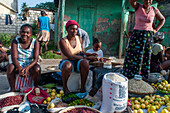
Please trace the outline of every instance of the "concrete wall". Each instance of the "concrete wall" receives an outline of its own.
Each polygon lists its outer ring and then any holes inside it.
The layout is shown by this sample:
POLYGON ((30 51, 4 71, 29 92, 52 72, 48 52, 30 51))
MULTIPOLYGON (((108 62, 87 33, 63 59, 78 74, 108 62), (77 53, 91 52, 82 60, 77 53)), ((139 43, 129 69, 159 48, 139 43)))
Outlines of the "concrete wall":
MULTIPOLYGON (((42 11, 40 10, 28 10, 26 13, 27 20, 29 20, 31 22, 37 21, 39 16, 41 16, 40 12, 42 11)), ((46 11, 47 13, 48 18, 49 17, 51 24, 53 21, 53 17, 54 19, 53 14, 53 12, 46 11)))
POLYGON ((0 13, 3 14, 16 14, 18 11, 18 0, 1 0, 0 3, 0 10, 1 8, 0 13))
POLYGON ((5 25, 7 24, 5 24, 6 20, 5 18, 6 18, 5 14, 0 14, 0 33, 16 33, 16 32, 18 28, 16 27, 20 26, 16 23, 16 16, 15 15, 11 15, 12 23, 12 24, 5 25))
MULTIPOLYGON (((22 20, 17 18, 16 15, 9 15, 11 16, 12 24, 8 23, 10 24, 6 25, 6 14, 0 14, 0 33, 12 33, 19 34, 20 28, 22 25, 27 23, 28 24, 33 24, 34 22, 37 23, 37 20, 40 15, 40 11, 36 12, 38 11, 31 11, 31 10, 28 12, 29 16, 28 15, 27 20, 23 21, 22 20)), ((53 13, 51 12, 49 13, 48 14, 48 15, 52 23, 53 17, 53 13)))
POLYGON ((11 14, 13 12, 9 11, 11 10, 7 8, 2 5, 0 5, 1 12, 0 10, 0 12, 4 14, 11 14))
POLYGON ((162 43, 164 46, 169 47, 170 47, 170 0, 169 0, 168 4, 167 1, 160 3, 158 7, 162 13, 165 17, 166 21, 165 19, 165 23, 163 27, 161 27, 163 28, 159 30, 162 31, 165 33, 165 37, 162 43))

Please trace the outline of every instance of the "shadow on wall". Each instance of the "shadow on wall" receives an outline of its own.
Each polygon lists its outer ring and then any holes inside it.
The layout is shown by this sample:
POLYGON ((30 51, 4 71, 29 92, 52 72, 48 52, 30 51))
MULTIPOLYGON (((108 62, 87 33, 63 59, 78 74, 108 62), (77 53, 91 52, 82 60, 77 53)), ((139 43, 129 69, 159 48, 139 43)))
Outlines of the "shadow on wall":
POLYGON ((120 32, 116 32, 112 30, 108 31, 110 32, 104 32, 97 34, 97 38, 99 38, 102 42, 102 49, 101 47, 102 51, 103 49, 104 55, 110 56, 111 55, 118 56, 119 50, 119 44, 120 32))
POLYGON ((100 20, 102 19, 100 17, 98 20, 96 29, 97 37, 98 38, 102 41, 102 49, 104 53, 104 55, 108 55, 109 56, 111 55, 118 56, 119 46, 120 35, 121 21, 114 18, 112 22, 111 20, 109 23, 109 19, 103 18, 105 19, 100 20))

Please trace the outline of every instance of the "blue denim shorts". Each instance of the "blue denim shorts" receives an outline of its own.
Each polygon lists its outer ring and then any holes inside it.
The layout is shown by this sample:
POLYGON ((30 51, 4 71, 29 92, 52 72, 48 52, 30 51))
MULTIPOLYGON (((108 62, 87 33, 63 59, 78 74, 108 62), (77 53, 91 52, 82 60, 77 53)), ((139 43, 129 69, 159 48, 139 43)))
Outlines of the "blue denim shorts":
POLYGON ((79 73, 80 72, 80 68, 78 67, 80 67, 80 63, 83 59, 78 60, 76 61, 70 60, 66 59, 68 60, 61 60, 59 65, 59 69, 62 70, 62 68, 63 64, 67 61, 71 63, 73 67, 72 73, 73 72, 75 71, 79 73))

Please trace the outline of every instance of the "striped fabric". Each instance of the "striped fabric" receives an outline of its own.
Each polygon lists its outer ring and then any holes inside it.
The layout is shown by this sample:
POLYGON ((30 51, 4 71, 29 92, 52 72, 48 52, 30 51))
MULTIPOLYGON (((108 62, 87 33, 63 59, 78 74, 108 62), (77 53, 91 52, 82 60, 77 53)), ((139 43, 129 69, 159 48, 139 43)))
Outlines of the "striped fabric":
POLYGON ((19 41, 19 37, 16 38, 16 39, 18 43, 17 55, 17 59, 19 63, 22 67, 23 68, 24 68, 30 64, 33 60, 33 55, 34 47, 35 39, 33 39, 29 48, 30 49, 23 49, 20 44, 19 41))
POLYGON ((21 89, 25 87, 32 87, 33 85, 32 75, 31 77, 29 74, 28 78, 23 77, 19 76, 16 77, 15 89, 17 89, 15 90, 21 89))
MULTIPOLYGON (((17 54, 17 59, 22 68, 24 68, 30 64, 33 60, 33 55, 34 47, 35 39, 33 39, 29 48, 30 49, 23 49, 21 46, 19 42, 19 38, 21 37, 17 37, 16 39, 18 43, 17 54)), ((33 82, 31 74, 30 76, 29 74, 28 78, 22 77, 17 75, 16 80, 15 87, 16 91, 18 89, 22 89, 24 87, 31 87, 33 86, 33 82)))

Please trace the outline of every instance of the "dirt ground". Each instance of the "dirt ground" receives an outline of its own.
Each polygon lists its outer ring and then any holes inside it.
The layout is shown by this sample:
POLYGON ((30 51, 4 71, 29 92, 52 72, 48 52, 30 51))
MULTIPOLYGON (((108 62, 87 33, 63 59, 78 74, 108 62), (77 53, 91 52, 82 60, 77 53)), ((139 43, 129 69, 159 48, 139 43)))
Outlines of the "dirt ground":
MULTIPOLYGON (((42 73, 49 71, 52 71, 48 69, 48 67, 52 67, 57 66, 57 68, 60 61, 59 59, 43 59, 43 60, 41 63, 40 61, 42 73)), ((0 95, 6 93, 7 93, 7 92, 9 88, 9 86, 7 78, 6 72, 0 72, 0 95)), ((116 59, 117 62, 119 62, 123 63, 124 59, 116 59)), ((58 69, 57 71, 59 71, 58 69)))

